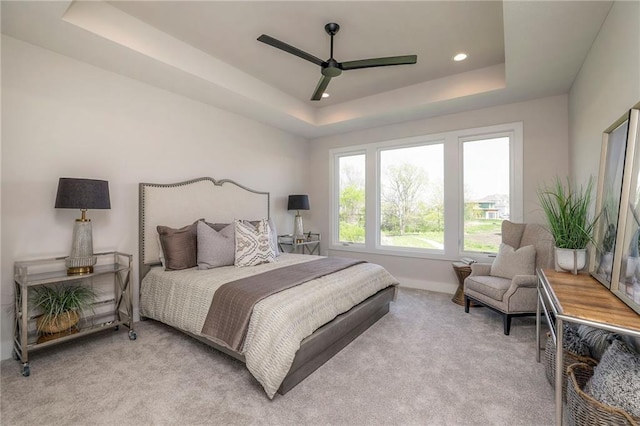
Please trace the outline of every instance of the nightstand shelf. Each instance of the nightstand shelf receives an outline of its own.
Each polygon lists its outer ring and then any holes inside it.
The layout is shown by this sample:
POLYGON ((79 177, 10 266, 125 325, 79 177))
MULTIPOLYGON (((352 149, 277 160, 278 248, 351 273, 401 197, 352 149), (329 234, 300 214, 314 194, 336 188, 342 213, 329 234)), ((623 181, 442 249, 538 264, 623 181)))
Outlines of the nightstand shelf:
POLYGON ((132 292, 130 284, 132 265, 132 255, 118 252, 95 253, 98 261, 93 273, 80 275, 67 275, 64 257, 15 262, 14 267, 15 299, 14 318, 14 341, 13 358, 22 362, 22 375, 30 376, 29 357, 30 352, 63 343, 79 337, 109 329, 118 329, 121 324, 129 328, 129 338, 134 341, 137 337, 133 327, 133 315, 132 292), (30 289, 44 285, 65 285, 63 284, 91 286, 98 295, 98 300, 91 304, 92 315, 81 316, 79 323, 73 330, 63 333, 52 339, 41 339, 36 329, 37 312, 33 312, 28 303, 30 289))
POLYGON ((313 254, 320 255, 320 247, 321 237, 320 233, 314 233, 310 232, 304 234, 302 238, 295 238, 292 234, 280 235, 278 237, 278 246, 280 251, 287 253, 313 254))

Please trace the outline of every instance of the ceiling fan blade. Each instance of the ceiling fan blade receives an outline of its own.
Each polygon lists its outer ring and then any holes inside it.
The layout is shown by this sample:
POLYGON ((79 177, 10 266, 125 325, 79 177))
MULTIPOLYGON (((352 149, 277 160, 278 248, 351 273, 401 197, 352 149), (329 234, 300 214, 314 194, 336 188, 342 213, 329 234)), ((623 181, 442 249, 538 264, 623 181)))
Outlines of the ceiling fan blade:
POLYGON ((323 75, 319 81, 314 93, 311 98, 312 101, 318 101, 322 99, 322 95, 325 91, 332 77, 325 76, 323 75))
POLYGON ((324 61, 312 55, 297 48, 267 35, 264 34, 257 38, 257 40, 294 55, 311 62, 321 67, 324 61))
POLYGON ((404 55, 406 56, 401 56, 377 58, 368 59, 343 62, 341 64, 341 68, 346 71, 347 70, 367 68, 376 67, 397 65, 414 64, 417 62, 417 55, 404 55))

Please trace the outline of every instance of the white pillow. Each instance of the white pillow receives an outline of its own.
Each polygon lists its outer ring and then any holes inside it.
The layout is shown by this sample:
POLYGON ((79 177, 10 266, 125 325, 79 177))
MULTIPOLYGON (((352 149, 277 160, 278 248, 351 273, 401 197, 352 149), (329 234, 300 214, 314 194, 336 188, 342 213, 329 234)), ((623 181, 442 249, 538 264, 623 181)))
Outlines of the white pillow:
POLYGON ((536 251, 533 245, 524 246, 516 250, 507 244, 501 243, 498 253, 491 267, 490 275, 510 279, 517 275, 535 275, 535 267, 536 251))
POLYGON ((235 266, 253 266, 270 262, 275 262, 276 256, 270 240, 270 232, 269 225, 266 219, 259 220, 255 227, 249 223, 241 220, 234 220, 235 228, 235 266))

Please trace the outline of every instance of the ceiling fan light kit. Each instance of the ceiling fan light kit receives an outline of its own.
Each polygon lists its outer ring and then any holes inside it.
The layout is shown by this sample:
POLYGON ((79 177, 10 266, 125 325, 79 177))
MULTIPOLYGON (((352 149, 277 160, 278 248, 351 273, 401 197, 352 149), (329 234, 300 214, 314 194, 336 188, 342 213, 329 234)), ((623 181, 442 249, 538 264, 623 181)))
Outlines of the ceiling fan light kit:
POLYGON ((334 59, 333 52, 333 38, 341 27, 336 23, 329 23, 325 25, 325 31, 331 36, 330 54, 330 58, 324 61, 317 57, 288 44, 264 34, 261 35, 257 40, 264 43, 299 57, 320 66, 322 75, 315 89, 311 98, 312 102, 321 100, 331 79, 340 75, 345 71, 356 69, 398 65, 416 64, 417 60, 417 55, 409 55, 366 59, 343 62, 339 62, 334 59))

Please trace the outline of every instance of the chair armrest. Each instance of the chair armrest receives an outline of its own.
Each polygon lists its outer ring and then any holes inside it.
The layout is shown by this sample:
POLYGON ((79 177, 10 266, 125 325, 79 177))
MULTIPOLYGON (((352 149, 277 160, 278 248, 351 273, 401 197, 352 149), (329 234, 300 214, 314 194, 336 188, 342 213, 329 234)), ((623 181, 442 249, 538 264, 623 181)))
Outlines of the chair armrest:
POLYGON ((528 311, 535 312, 537 277, 536 275, 516 275, 512 280, 511 284, 503 296, 503 301, 507 303, 509 311, 526 309, 528 311))
POLYGON ((491 268, 491 264, 489 263, 474 263, 470 265, 471 267, 471 272, 470 276, 486 276, 490 275, 491 268))
POLYGON ((537 275, 516 275, 512 280, 511 287, 537 287, 537 275))

